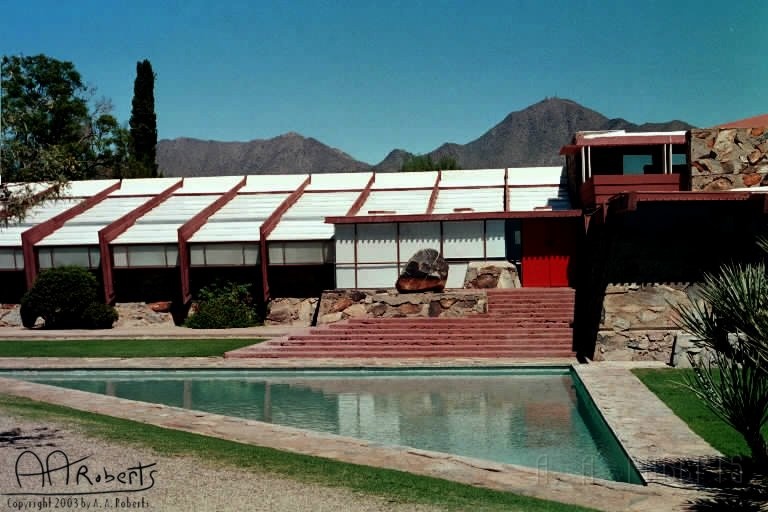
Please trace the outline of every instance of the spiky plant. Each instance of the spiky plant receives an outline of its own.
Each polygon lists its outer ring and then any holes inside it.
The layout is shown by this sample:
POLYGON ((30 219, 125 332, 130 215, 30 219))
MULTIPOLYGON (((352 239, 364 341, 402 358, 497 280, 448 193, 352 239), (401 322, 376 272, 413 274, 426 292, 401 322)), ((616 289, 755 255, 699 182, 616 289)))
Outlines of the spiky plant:
MULTIPOLYGON (((693 377, 687 380, 687 385, 711 410, 743 436, 751 451, 753 460, 762 466, 768 462, 768 452, 765 439, 761 431, 768 421, 768 277, 764 263, 742 265, 725 265, 717 273, 706 275, 700 290, 700 298, 691 300, 691 305, 675 305, 679 318, 679 326, 694 337, 694 343, 705 351, 700 359, 689 354, 689 359, 694 370, 693 377)), ((766 248, 764 240, 760 246, 766 248)))

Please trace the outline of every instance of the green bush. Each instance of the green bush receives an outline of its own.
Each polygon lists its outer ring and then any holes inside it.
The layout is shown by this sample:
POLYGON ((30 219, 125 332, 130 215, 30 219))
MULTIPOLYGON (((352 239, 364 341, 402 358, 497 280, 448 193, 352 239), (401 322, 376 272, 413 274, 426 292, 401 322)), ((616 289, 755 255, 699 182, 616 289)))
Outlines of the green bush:
POLYGON ((112 328, 114 323, 118 318, 118 314, 116 310, 113 306, 104 303, 94 302, 85 309, 82 316, 82 327, 89 329, 107 329, 112 328))
POLYGON ((85 268, 73 266, 65 266, 46 270, 39 275, 32 288, 22 296, 20 313, 23 325, 28 328, 33 327, 37 318, 42 317, 47 329, 93 328, 94 322, 104 326, 111 317, 110 326, 118 316, 114 308, 100 304, 98 298, 98 283, 95 277, 85 268), (105 308, 111 308, 109 314, 105 308), (90 311, 86 317, 86 310, 90 311))
POLYGON ((186 320, 184 325, 191 328, 201 329, 206 328, 234 328, 254 326, 260 324, 260 319, 254 307, 254 302, 249 290, 249 285, 228 282, 224 283, 217 283, 201 289, 198 295, 197 306, 197 311, 186 320))

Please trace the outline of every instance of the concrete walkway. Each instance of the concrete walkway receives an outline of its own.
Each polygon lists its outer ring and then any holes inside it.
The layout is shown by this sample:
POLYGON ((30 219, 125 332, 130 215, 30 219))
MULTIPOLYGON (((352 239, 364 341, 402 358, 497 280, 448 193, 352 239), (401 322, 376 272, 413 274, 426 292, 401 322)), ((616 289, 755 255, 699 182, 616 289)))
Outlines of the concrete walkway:
POLYGON ((44 339, 49 340, 58 339, 186 339, 263 338, 270 338, 284 336, 305 330, 305 327, 282 326, 261 326, 233 329, 192 329, 184 327, 153 326, 140 328, 136 327, 128 327, 97 330, 76 329, 68 330, 53 330, 6 327, 0 328, 0 340, 44 339))

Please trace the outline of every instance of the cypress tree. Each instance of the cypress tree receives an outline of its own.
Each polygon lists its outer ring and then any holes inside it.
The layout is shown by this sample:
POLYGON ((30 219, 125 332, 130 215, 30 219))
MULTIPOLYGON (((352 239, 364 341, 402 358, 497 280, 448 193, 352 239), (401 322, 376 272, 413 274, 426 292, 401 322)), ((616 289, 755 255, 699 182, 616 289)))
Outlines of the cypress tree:
POLYGON ((158 177, 158 170, 156 159, 157 133, 154 94, 154 86, 155 76, 150 62, 146 59, 136 63, 137 74, 134 85, 134 94, 132 102, 132 110, 130 120, 131 150, 132 156, 140 169, 138 177, 158 177))

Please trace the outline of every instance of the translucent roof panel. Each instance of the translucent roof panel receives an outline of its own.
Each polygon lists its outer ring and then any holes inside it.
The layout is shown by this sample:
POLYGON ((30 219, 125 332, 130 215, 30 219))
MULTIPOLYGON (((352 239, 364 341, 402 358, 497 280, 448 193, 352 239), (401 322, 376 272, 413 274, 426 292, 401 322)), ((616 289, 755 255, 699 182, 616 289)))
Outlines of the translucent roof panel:
POLYGON ((375 191, 372 191, 358 213, 357 216, 378 215, 391 215, 422 214, 426 213, 428 207, 432 189, 424 189, 422 190, 375 191))
POLYGON ((504 179, 505 169, 484 169, 480 170, 460 170, 442 171, 441 176, 440 187, 460 187, 483 186, 491 187, 492 186, 504 186, 504 179))
POLYGON ((150 178, 128 179, 123 179, 120 188, 110 193, 110 197, 117 197, 131 195, 156 195, 161 193, 173 185, 179 182, 182 178, 174 177, 169 178, 150 178))
POLYGON ((221 194, 228 191, 244 178, 243 176, 217 176, 213 177, 199 177, 185 178, 183 186, 175 191, 174 194, 221 194))
POLYGON ((566 188, 558 186, 544 186, 540 187, 531 187, 509 188, 509 207, 510 211, 531 211, 537 209, 546 209, 559 210, 570 209, 570 202, 566 188))
POLYGON ((245 186, 239 190, 239 193, 268 192, 278 191, 283 192, 293 192, 307 179, 308 175, 304 174, 294 174, 290 175, 251 175, 247 176, 247 181, 245 186))
POLYGON ((221 195, 209 195, 177 196, 172 196, 142 217, 132 226, 111 243, 114 244, 148 244, 175 243, 178 239, 177 230, 187 221, 217 199, 221 195))
POLYGON ((508 185, 512 186, 517 185, 542 185, 549 184, 553 185, 560 184, 563 173, 563 168, 559 166, 557 167, 541 167, 519 168, 510 168, 507 170, 508 174, 508 185))
POLYGON ((60 228, 36 244, 36 246, 69 245, 98 245, 98 231, 150 199, 146 197, 119 197, 117 198, 107 198, 91 208, 69 220, 60 228))
POLYGON ((25 219, 20 222, 13 222, 6 226, 0 223, 0 246, 9 247, 20 247, 22 233, 38 224, 42 223, 74 206, 81 201, 74 199, 62 199, 55 201, 48 201, 42 204, 36 206, 29 210, 25 219))
POLYGON ((367 172, 352 172, 350 173, 332 173, 312 174, 310 183, 306 190, 309 191, 334 190, 361 190, 365 188, 373 173, 367 172))
POLYGON ((284 193, 274 193, 270 194, 259 194, 239 195, 210 217, 206 223, 190 238, 190 242, 215 242, 258 241, 260 237, 259 230, 262 224, 290 194, 284 193))
POLYGON ((355 191, 353 192, 341 192, 319 193, 305 192, 299 199, 282 217, 278 224, 269 236, 269 240, 312 240, 329 239, 333 237, 334 231, 333 224, 325 224, 325 217, 332 216, 345 216, 361 192, 355 191))
POLYGON ((94 180, 72 181, 69 182, 65 190, 63 195, 69 197, 91 197, 101 192, 107 188, 119 182, 119 180, 113 179, 107 180, 94 180))
POLYGON ((500 212, 504 211, 504 187, 496 187, 494 188, 460 189, 440 189, 433 213, 438 214, 473 212, 500 212))
POLYGON ((372 189, 409 188, 420 188, 433 187, 437 177, 437 171, 428 171, 426 172, 404 172, 382 173, 377 173, 375 179, 372 189))

